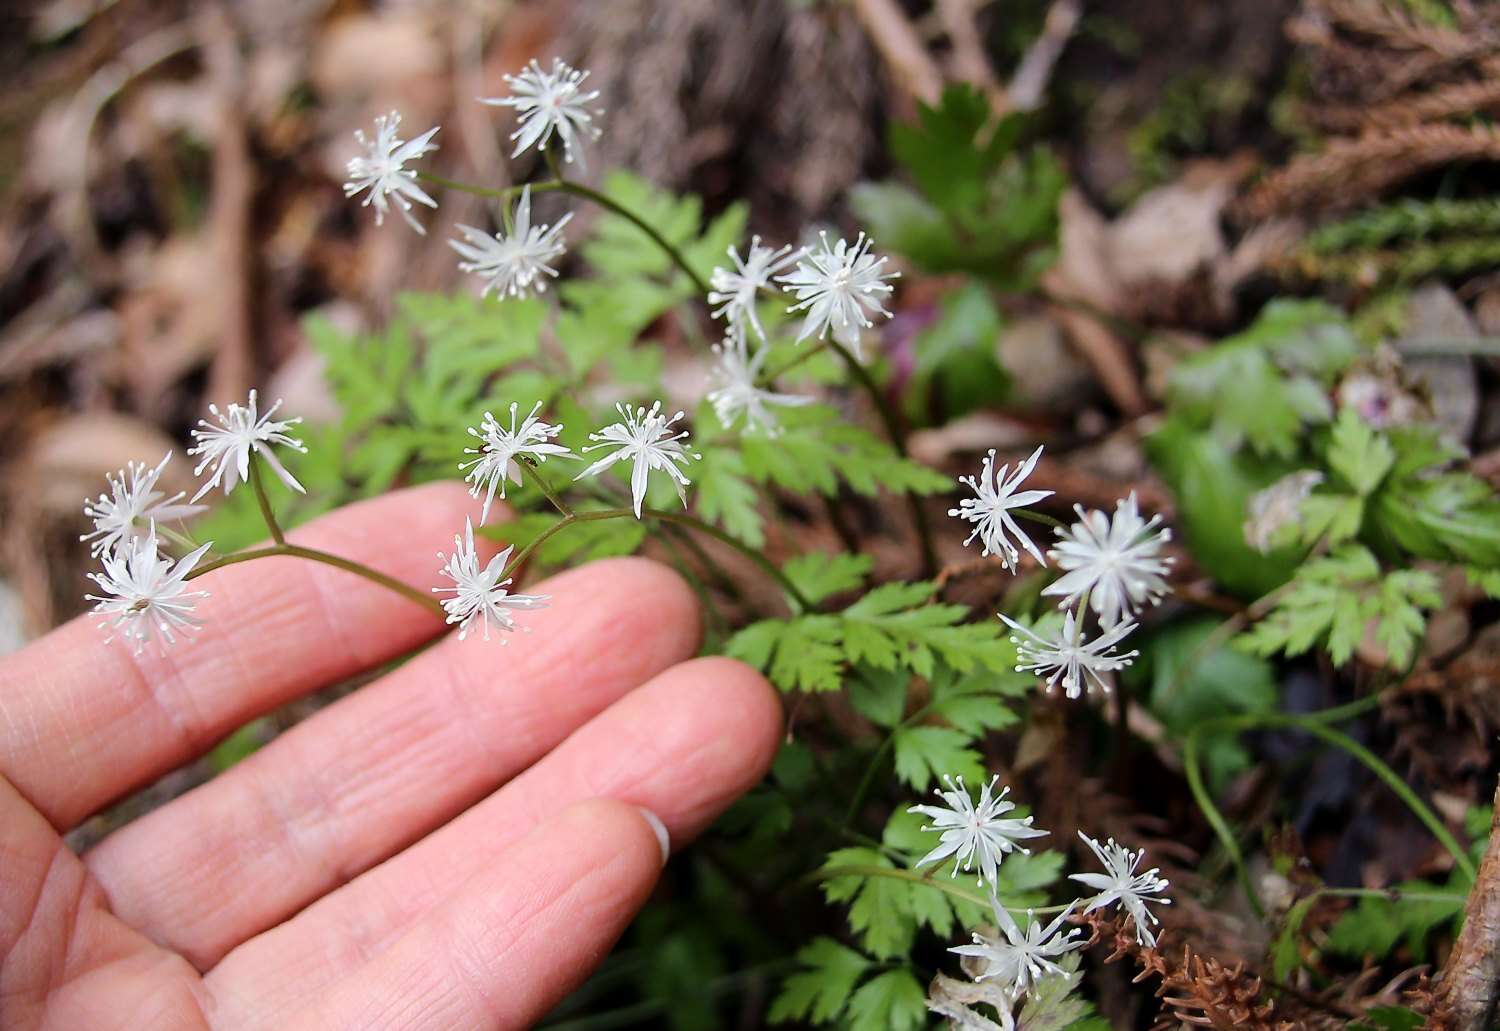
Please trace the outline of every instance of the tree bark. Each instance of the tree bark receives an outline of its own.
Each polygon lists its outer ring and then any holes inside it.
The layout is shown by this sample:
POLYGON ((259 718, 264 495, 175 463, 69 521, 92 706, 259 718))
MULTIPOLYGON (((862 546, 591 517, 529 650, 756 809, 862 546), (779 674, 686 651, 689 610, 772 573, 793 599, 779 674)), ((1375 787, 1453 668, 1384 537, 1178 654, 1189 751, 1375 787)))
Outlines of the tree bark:
POLYGON ((1466 903, 1463 928, 1446 965, 1436 993, 1431 1027, 1452 1031, 1486 1031, 1491 1025, 1491 1019, 1500 991, 1500 786, 1496 786, 1495 807, 1487 849, 1478 871, 1478 877, 1466 903))

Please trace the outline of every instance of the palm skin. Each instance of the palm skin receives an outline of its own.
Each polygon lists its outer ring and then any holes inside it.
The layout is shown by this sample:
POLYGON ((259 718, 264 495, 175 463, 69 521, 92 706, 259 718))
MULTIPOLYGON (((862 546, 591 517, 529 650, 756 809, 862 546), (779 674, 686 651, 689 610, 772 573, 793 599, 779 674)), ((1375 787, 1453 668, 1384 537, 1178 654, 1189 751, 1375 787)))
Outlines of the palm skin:
MULTIPOLYGON (((335 569, 274 557, 204 576, 203 631, 178 647, 135 655, 81 618, 0 662, 0 1024, 9 1029, 512 1028, 534 1024, 600 960, 653 889, 662 861, 661 843, 641 808, 659 815, 675 845, 692 837, 765 772, 782 723, 775 694, 757 673, 726 659, 693 659, 700 627, 693 595, 675 574, 643 559, 600 561, 537 586, 552 604, 522 617, 532 631, 505 646, 452 636, 298 725, 224 774, 121 828, 79 857, 61 836, 104 805, 203 753, 231 729, 302 694, 377 666, 439 632, 441 626, 399 597, 335 569)), ((433 484, 335 512, 292 536, 416 584, 434 581, 433 554, 448 542, 471 502, 459 487, 433 484)))

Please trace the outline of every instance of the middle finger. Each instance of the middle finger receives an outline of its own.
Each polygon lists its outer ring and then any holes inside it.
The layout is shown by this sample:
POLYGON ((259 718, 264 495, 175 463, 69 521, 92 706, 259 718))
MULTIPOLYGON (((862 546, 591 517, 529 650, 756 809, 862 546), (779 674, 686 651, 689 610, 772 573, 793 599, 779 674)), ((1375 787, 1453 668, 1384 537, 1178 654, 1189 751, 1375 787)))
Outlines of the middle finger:
POLYGON ((551 605, 524 617, 532 632, 501 648, 493 641, 448 639, 394 672, 306 720, 218 778, 115 832, 84 858, 119 916, 206 970, 236 944, 284 919, 311 901, 419 838, 524 769, 611 702, 696 651, 700 629, 696 600, 686 584, 671 570, 644 559, 602 561, 560 575, 538 586, 551 605))

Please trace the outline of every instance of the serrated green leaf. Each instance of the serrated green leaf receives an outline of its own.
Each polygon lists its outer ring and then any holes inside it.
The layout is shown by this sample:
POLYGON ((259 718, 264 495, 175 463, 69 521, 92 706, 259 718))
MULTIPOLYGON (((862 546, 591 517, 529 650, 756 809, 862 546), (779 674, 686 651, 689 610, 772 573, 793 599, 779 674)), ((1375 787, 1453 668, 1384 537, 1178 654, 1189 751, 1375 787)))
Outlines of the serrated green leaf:
POLYGON ((1062 853, 1054 850, 1042 850, 1029 853, 1012 853, 1005 858, 998 870, 996 889, 1003 901, 1010 907, 1035 906, 1045 901, 1045 892, 1060 880, 1066 859, 1062 853))
POLYGON ((1460 872, 1455 871, 1445 886, 1426 881, 1409 881, 1396 886, 1397 898, 1363 897, 1332 926, 1323 947, 1329 952, 1357 959, 1365 957, 1385 958, 1400 941, 1404 944, 1414 962, 1422 962, 1426 955, 1427 938, 1432 931, 1445 924, 1456 922, 1462 915, 1467 884, 1460 872), (1433 894, 1451 894, 1452 900, 1433 899, 1433 894), (1419 896, 1415 898, 1401 897, 1408 894, 1419 896))
POLYGON ((1486 569, 1470 566, 1465 569, 1466 577, 1469 583, 1483 592, 1491 600, 1500 599, 1500 569, 1486 569))
POLYGON ((844 553, 810 552, 788 561, 782 570, 806 597, 815 604, 833 595, 859 587, 873 568, 874 560, 869 556, 844 553))
POLYGON ((1426 623, 1421 610, 1435 608, 1442 602, 1433 577, 1424 571, 1398 571, 1383 576, 1374 554, 1360 545, 1346 545, 1328 556, 1305 563, 1268 614, 1236 643, 1264 657, 1282 651, 1289 655, 1301 654, 1321 642, 1336 665, 1346 662, 1363 639, 1367 628, 1373 624, 1375 639, 1386 648, 1389 663, 1398 669, 1408 666, 1426 623))
POLYGON ((803 616, 789 621, 773 620, 760 621, 736 633, 726 645, 726 654, 742 660, 765 673, 781 690, 817 692, 838 690, 841 685, 844 666, 844 655, 838 623, 834 616, 803 616))
POLYGON ((1079 953, 1071 952, 1060 958, 1059 965, 1064 971, 1063 975, 1046 977, 1038 982, 1034 991, 1027 997, 1016 1019, 1016 1031, 1078 1031, 1081 1023, 1086 1024, 1094 1007, 1086 1000, 1073 995, 1081 980, 1079 953))
POLYGON ((894 764, 897 777, 920 792, 943 774, 966 778, 971 782, 983 780, 985 772, 980 754, 968 745, 972 736, 955 728, 933 726, 900 727, 893 734, 894 764))
POLYGON ((739 453, 732 448, 716 446, 704 450, 702 460, 695 470, 693 499, 699 514, 704 520, 718 525, 732 536, 753 548, 764 547, 765 537, 758 493, 746 478, 744 462, 739 453))
POLYGON ((847 1020, 849 1031, 914 1031, 926 1023, 926 993, 909 970, 899 969, 886 972, 872 979, 859 988, 849 1000, 847 1020))
POLYGON ((905 710, 911 674, 903 670, 881 670, 859 667, 849 681, 847 690, 850 703, 856 710, 879 726, 891 728, 900 722, 905 710))
POLYGON ((1291 458, 1298 452, 1303 425, 1326 422, 1333 414, 1324 387, 1359 351, 1343 314, 1322 302, 1275 301, 1268 305, 1249 329, 1181 362, 1172 372, 1168 394, 1172 412, 1209 431, 1232 453, 1244 443, 1264 456, 1291 458))
POLYGON ((1374 492, 1394 464, 1395 452, 1390 443, 1351 409, 1344 409, 1332 427, 1326 459, 1330 467, 1362 498, 1374 492))
POLYGON ((1298 537, 1303 544, 1312 547, 1325 540, 1328 545, 1335 545, 1353 539, 1359 534, 1364 520, 1365 504, 1361 497, 1349 494, 1311 494, 1303 501, 1298 510, 1298 537))
MULTIPOLYGON (((886 877, 844 876, 823 881, 824 896, 831 902, 849 903, 848 919, 851 929, 860 936, 862 946, 877 958, 885 959, 909 952, 917 927, 910 903, 911 888, 920 886, 901 879, 886 877)), ((870 866, 895 868, 889 858, 877 850, 868 848, 839 849, 828 855, 824 869, 848 866, 870 866)))
POLYGON ((771 1006, 767 1019, 772 1023, 782 1023, 794 1020, 807 1020, 814 1023, 827 1023, 839 1017, 844 1011, 859 979, 870 966, 870 961, 859 953, 828 938, 820 937, 798 951, 795 958, 808 969, 788 976, 784 982, 780 993, 771 1006))
POLYGON ((895 492, 937 493, 951 489, 953 480, 933 469, 897 455, 893 448, 862 427, 851 423, 826 405, 810 405, 784 412, 781 431, 775 438, 758 436, 742 438, 740 448, 748 475, 758 482, 768 482, 797 493, 836 494, 842 481, 859 494, 870 496, 882 489, 895 492))

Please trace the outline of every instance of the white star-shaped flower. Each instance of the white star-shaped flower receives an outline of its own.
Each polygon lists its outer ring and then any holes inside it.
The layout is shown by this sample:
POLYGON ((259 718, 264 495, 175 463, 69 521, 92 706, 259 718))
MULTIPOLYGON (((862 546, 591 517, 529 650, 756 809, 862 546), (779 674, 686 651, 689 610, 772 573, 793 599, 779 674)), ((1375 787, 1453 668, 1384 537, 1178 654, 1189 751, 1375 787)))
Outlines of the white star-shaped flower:
POLYGON ((735 267, 733 271, 717 266, 711 274, 708 302, 719 307, 712 311, 712 316, 725 318, 731 334, 744 338, 750 328, 764 342, 767 336, 755 309, 760 290, 771 288, 771 277, 795 259, 790 245, 775 250, 762 245, 758 235, 753 237, 747 255, 742 261, 735 246, 729 246, 727 253, 735 267))
POLYGON ((621 403, 616 406, 622 419, 589 436, 597 443, 582 448, 583 452, 612 447, 615 451, 594 463, 577 476, 575 480, 602 472, 621 459, 634 463, 631 481, 634 513, 640 519, 650 470, 665 471, 673 481, 681 501, 686 506, 685 488, 691 483, 678 464, 700 459, 701 455, 687 451, 681 441, 689 435, 687 431, 671 432, 672 424, 685 416, 679 411, 669 419, 661 414, 661 404, 658 400, 650 409, 621 403))
POLYGON ((757 348, 753 356, 748 356, 749 344, 743 337, 731 337, 715 347, 720 359, 712 374, 718 386, 706 396, 721 423, 727 428, 732 427, 743 414, 748 428, 759 428, 769 434, 774 434, 779 426, 769 406, 793 407, 809 404, 813 398, 774 392, 757 385, 769 351, 765 346, 757 348))
POLYGON ((190 434, 199 443, 186 454, 204 456, 194 470, 194 476, 200 476, 209 465, 215 465, 213 473, 199 488, 191 500, 195 503, 216 486, 221 486, 226 496, 239 481, 249 481, 249 464, 252 451, 260 455, 287 486, 301 493, 306 493, 303 487, 283 466, 269 445, 279 444, 306 454, 307 448, 284 431, 303 420, 299 417, 288 420, 271 419, 282 403, 279 399, 262 415, 257 415, 257 390, 251 389, 246 406, 231 402, 222 413, 216 405, 210 403, 209 410, 221 423, 216 426, 205 420, 198 420, 202 429, 194 428, 190 434))
POLYGON ((457 265, 461 271, 476 273, 487 278, 482 291, 482 297, 493 289, 502 295, 525 298, 530 291, 545 292, 548 278, 557 276, 557 271, 549 265, 566 251, 561 232, 573 215, 570 211, 552 226, 532 226, 529 185, 524 187, 513 216, 513 230, 508 237, 502 232, 492 235, 481 229, 461 224, 456 226, 466 241, 450 240, 449 244, 464 260, 457 265))
POLYGON ((1092 687, 1107 694, 1112 688, 1103 675, 1129 666, 1138 651, 1114 655, 1110 650, 1136 628, 1136 623, 1120 623, 1092 640, 1084 640, 1072 610, 1065 613, 1062 631, 1054 638, 1046 640, 1003 614, 998 616, 1015 634, 1010 638, 1018 647, 1018 672, 1033 672, 1046 679, 1049 692, 1060 681, 1067 697, 1076 698, 1092 687))
POLYGON ((1045 561, 1041 553, 1011 515, 1010 510, 1034 504, 1052 495, 1051 490, 1028 490, 1017 493, 1017 489, 1035 468, 1043 449, 1040 445, 1007 479, 1009 465, 1002 465, 997 473, 993 469, 996 451, 992 448, 984 460, 979 477, 960 477, 960 482, 968 485, 977 497, 963 499, 947 514, 977 524, 963 544, 968 545, 978 536, 982 544, 982 556, 999 555, 1005 568, 1015 571, 1021 555, 1011 536, 1043 566, 1045 561))
POLYGON ((998 776, 983 786, 979 803, 975 805, 962 779, 944 776, 950 790, 935 790, 947 806, 915 805, 906 811, 928 817, 934 822, 923 830, 942 832, 938 845, 916 863, 920 867, 956 856, 953 877, 960 869, 971 871, 977 858, 980 870, 979 883, 993 885, 1003 857, 1013 850, 1029 855, 1029 850, 1017 844, 1019 840, 1043 836, 1048 832, 1031 828, 1033 817, 1021 819, 1003 819, 1003 815, 1015 809, 1013 804, 1005 800, 1008 787, 992 798, 992 792, 998 776))
POLYGON ((424 235, 426 231, 411 213, 414 201, 436 209, 438 203, 418 185, 416 172, 403 166, 407 163, 439 148, 430 141, 440 127, 433 127, 415 139, 403 142, 397 135, 401 116, 395 111, 375 119, 376 139, 370 140, 362 130, 355 130, 355 138, 368 152, 350 159, 346 165, 347 179, 343 187, 347 198, 366 190, 370 191, 361 204, 375 207, 377 224, 381 226, 393 200, 404 220, 418 233, 424 235))
POLYGON ((479 456, 459 464, 460 471, 466 470, 465 480, 471 483, 471 496, 478 498, 482 490, 485 494, 481 517, 482 525, 497 492, 504 500, 507 477, 518 486, 522 483, 517 456, 525 456, 539 463, 554 455, 572 455, 571 451, 562 445, 551 443, 563 429, 562 424, 547 424, 536 417, 543 403, 537 402, 529 414, 517 425, 518 403, 512 402, 510 406, 510 426, 507 430, 487 410, 479 428, 469 427, 467 432, 481 442, 479 448, 466 448, 464 453, 479 456))
POLYGON ((85 504, 84 515, 93 521, 94 531, 80 537, 80 541, 92 541, 90 553, 96 557, 117 547, 123 540, 140 536, 152 523, 183 519, 206 510, 206 506, 176 503, 186 496, 186 492, 180 492, 168 497, 156 489, 157 482, 173 453, 169 452, 155 468, 149 468, 142 462, 130 462, 116 475, 107 475, 110 491, 85 504))
POLYGON ((602 132, 593 121, 604 114, 602 109, 590 109, 589 105, 600 96, 598 91, 582 92, 581 87, 589 72, 577 70, 559 59, 554 59, 552 69, 545 72, 535 59, 519 74, 502 77, 513 93, 510 97, 480 98, 483 104, 515 108, 519 118, 519 128, 509 137, 517 142, 512 158, 534 145, 544 149, 554 131, 562 141, 564 158, 570 164, 576 159, 581 170, 586 167, 579 140, 596 140, 602 132))
POLYGON ((135 653, 139 655, 147 643, 159 635, 168 646, 176 642, 175 632, 190 633, 201 624, 193 615, 196 600, 208 596, 207 591, 187 589, 186 577, 213 544, 206 543, 174 563, 171 558, 159 555, 154 522, 145 535, 126 538, 102 554, 103 571, 89 574, 105 594, 86 596, 86 600, 95 602, 94 612, 106 617, 98 627, 112 631, 108 641, 120 635, 133 643, 135 653))
POLYGON ((1033 992, 1040 981, 1051 976, 1063 976, 1067 973, 1054 959, 1084 945, 1077 937, 1082 932, 1077 927, 1058 933, 1075 908, 1071 904, 1051 923, 1044 926, 1034 919, 1034 911, 1027 911, 1027 927, 1023 931, 995 895, 991 895, 991 903, 999 933, 992 938, 977 932, 973 933, 973 944, 949 948, 950 952, 979 959, 986 967, 974 977, 976 981, 994 979, 1007 986, 1015 997, 1033 992))
POLYGON ((1148 925, 1160 925, 1159 919, 1147 909, 1146 903, 1170 904, 1170 899, 1154 897, 1168 889, 1170 881, 1159 877, 1159 867, 1139 873, 1135 872, 1145 853, 1144 848, 1133 852, 1110 837, 1104 845, 1080 831, 1078 836, 1089 846, 1106 870, 1105 874, 1088 873, 1068 875, 1100 893, 1088 902, 1085 913, 1119 903, 1129 914, 1134 924, 1138 943, 1147 947, 1154 947, 1157 940, 1148 925))
POLYGON ((465 639, 476 619, 481 622, 484 640, 489 640, 491 624, 497 629, 510 632, 517 628, 511 611, 543 608, 549 600, 547 596, 512 594, 505 589, 512 582, 509 578, 501 580, 513 548, 508 547, 496 555, 481 569, 475 547, 472 521, 466 518, 466 529, 463 537, 455 536, 455 549, 451 556, 437 555, 445 563, 440 572, 455 582, 453 586, 433 587, 433 593, 452 593, 453 597, 441 600, 447 615, 447 623, 459 625, 459 640, 465 639))
POLYGON ((888 259, 870 253, 872 242, 861 232, 852 246, 842 238, 830 248, 826 232, 821 232, 821 250, 806 248, 799 254, 797 269, 777 279, 785 290, 793 294, 797 302, 787 309, 789 313, 806 310, 807 314, 798 337, 799 342, 815 334, 821 339, 831 331, 836 341, 852 348, 857 358, 861 356, 860 331, 873 325, 872 315, 892 316, 883 306, 883 299, 894 290, 886 280, 898 278, 899 272, 883 273, 882 268, 888 259))
POLYGON ((1087 511, 1075 504, 1079 521, 1068 528, 1058 528, 1059 543, 1047 554, 1065 574, 1042 590, 1044 596, 1062 596, 1061 607, 1071 607, 1085 593, 1102 626, 1108 628, 1133 617, 1141 607, 1156 604, 1168 590, 1165 575, 1173 561, 1160 553, 1172 534, 1166 527, 1152 533, 1161 521, 1159 514, 1148 521, 1141 519, 1134 492, 1118 502, 1112 519, 1100 510, 1087 511))

